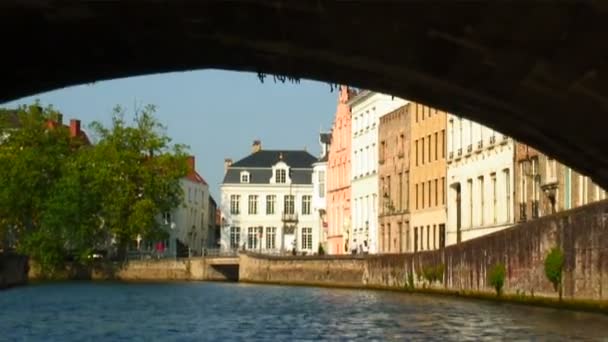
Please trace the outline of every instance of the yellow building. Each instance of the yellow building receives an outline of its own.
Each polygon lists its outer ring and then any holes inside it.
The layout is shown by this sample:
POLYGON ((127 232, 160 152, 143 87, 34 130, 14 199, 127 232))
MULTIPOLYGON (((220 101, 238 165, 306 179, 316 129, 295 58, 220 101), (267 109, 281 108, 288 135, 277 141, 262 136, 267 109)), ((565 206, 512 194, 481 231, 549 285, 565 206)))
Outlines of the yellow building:
POLYGON ((411 130, 410 139, 410 215, 410 244, 406 249, 411 252, 437 249, 445 246, 446 200, 446 113, 417 103, 410 103, 410 121, 411 130))

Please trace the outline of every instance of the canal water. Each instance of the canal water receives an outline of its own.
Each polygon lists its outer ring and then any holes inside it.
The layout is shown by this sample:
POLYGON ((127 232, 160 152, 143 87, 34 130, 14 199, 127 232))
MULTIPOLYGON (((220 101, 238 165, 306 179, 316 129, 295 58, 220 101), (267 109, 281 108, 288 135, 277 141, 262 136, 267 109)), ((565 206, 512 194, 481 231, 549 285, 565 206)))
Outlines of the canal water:
POLYGON ((602 315, 471 300, 387 292, 300 287, 289 287, 220 283, 175 283, 153 284, 91 283, 57 283, 36 285, 0 291, 0 341, 303 341, 324 340, 401 341, 424 340, 448 341, 509 340, 561 341, 582 340, 608 340, 608 316, 602 315))

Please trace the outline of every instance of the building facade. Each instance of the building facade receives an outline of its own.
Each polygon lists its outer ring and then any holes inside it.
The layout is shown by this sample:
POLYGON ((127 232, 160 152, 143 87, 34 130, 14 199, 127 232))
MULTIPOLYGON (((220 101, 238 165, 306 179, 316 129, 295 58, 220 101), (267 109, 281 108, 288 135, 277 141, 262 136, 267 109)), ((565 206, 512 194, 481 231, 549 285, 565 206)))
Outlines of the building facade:
POLYGON ((448 207, 447 244, 451 245, 482 236, 511 226, 515 222, 514 205, 514 174, 513 165, 515 148, 513 139, 482 125, 455 115, 448 114, 447 150, 448 154, 447 165, 448 207))
POLYGON ((410 133, 409 109, 412 104, 407 104, 394 111, 381 117, 379 124, 379 149, 378 153, 379 187, 379 224, 378 253, 403 253, 408 251, 410 231, 409 202, 410 133))
POLYGON ((445 246, 446 200, 446 128, 447 113, 416 103, 410 103, 410 130, 410 191, 410 239, 411 245, 406 250, 414 252, 441 248, 445 246))
POLYGON ((595 184, 588 178, 529 146, 519 142, 515 142, 515 193, 514 197, 516 201, 515 222, 523 222, 557 212, 574 208, 593 202, 606 199, 606 191, 595 184))
POLYGON ((327 221, 327 188, 326 179, 329 150, 331 143, 331 133, 321 133, 320 137, 321 153, 318 161, 313 164, 313 175, 312 173, 313 191, 312 203, 313 209, 313 215, 316 219, 313 227, 313 231, 318 233, 319 235, 317 239, 324 253, 327 251, 328 222, 327 221))
POLYGON ((352 126, 351 130, 352 136, 352 147, 351 158, 352 162, 351 181, 352 190, 351 229, 347 231, 346 238, 351 253, 364 252, 374 253, 378 252, 378 161, 378 129, 380 117, 404 105, 406 101, 389 95, 363 90, 347 102, 351 108, 352 126))
POLYGON ((351 205, 351 151, 352 147, 351 132, 351 111, 347 101, 355 95, 354 90, 341 85, 338 99, 336 112, 331 134, 331 144, 329 148, 326 177, 327 189, 326 209, 327 213, 327 238, 326 245, 328 254, 343 254, 349 252, 345 239, 346 232, 350 231, 351 205))
MULTIPOLYGON (((188 175, 180 180, 180 182, 184 196, 182 204, 170 211, 162 215, 162 221, 169 235, 169 240, 166 246, 165 253, 171 256, 184 256, 201 255, 207 242, 209 218, 209 192, 208 185, 196 170, 195 165, 195 156, 190 156, 187 161, 188 163, 188 175)), ((151 249, 155 246, 147 246, 151 249)))
POLYGON ((232 164, 225 164, 226 172, 221 188, 221 207, 223 220, 220 245, 223 250, 240 249, 272 254, 296 252, 310 254, 317 250, 319 233, 313 231, 317 220, 313 213, 312 206, 313 188, 312 181, 313 165, 318 159, 304 151, 282 150, 262 150, 260 141, 255 141, 250 155, 232 164))

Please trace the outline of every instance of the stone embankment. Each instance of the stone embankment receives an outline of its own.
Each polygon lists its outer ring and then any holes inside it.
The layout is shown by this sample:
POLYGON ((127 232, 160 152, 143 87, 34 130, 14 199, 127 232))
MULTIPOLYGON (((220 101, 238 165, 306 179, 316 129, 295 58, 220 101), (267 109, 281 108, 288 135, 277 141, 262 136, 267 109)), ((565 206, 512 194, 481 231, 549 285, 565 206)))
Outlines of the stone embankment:
POLYGON ((499 262, 506 266, 504 292, 506 296, 558 298, 558 294, 546 277, 544 271, 544 258, 553 247, 561 248, 565 256, 562 283, 564 300, 589 301, 606 304, 608 299, 608 200, 597 203, 517 225, 502 231, 440 250, 397 255, 378 255, 359 257, 339 256, 293 257, 276 257, 251 254, 241 254, 239 280, 247 282, 359 287, 364 288, 411 289, 429 288, 450 293, 493 294, 494 290, 488 279, 489 270, 499 262), (425 275, 437 270, 442 271, 437 281, 430 283, 425 275))
POLYGON ((26 284, 28 279, 28 258, 24 256, 15 254, 0 254, 0 289, 2 289, 26 284))

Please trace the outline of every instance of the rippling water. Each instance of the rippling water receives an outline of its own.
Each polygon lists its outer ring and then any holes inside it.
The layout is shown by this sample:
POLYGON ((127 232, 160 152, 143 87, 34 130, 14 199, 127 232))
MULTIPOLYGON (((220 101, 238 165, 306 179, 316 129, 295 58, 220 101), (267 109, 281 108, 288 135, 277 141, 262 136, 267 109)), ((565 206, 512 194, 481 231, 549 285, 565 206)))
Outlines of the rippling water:
POLYGON ((188 341, 214 340, 221 341, 364 340, 410 341, 415 340, 459 341, 468 340, 608 340, 608 316, 469 300, 398 293, 299 287, 288 287, 216 283, 125 284, 118 283, 62 283, 31 286, 0 292, 0 341, 188 341))

